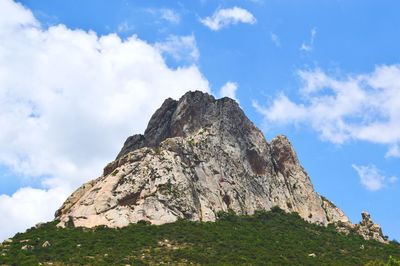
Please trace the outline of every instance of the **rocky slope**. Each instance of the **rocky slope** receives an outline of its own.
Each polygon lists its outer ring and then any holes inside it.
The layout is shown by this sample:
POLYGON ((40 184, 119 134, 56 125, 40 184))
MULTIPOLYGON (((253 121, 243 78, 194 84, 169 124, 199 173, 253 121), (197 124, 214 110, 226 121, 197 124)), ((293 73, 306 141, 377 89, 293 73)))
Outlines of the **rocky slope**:
POLYGON ((61 227, 70 224, 76 226, 91 227, 102 225, 113 227, 121 227, 143 220, 155 224, 171 223, 181 218, 196 221, 215 221, 217 212, 232 210, 239 214, 252 214, 257 210, 270 210, 274 205, 288 212, 296 212, 307 221, 323 225, 334 223, 340 225, 345 233, 345 228, 359 231, 365 237, 385 242, 380 227, 376 225, 353 225, 343 211, 336 207, 329 201, 315 192, 309 177, 299 162, 292 146, 286 136, 278 136, 268 143, 259 129, 248 119, 235 101, 229 98, 216 99, 211 95, 197 91, 187 93, 178 101, 167 99, 152 117, 144 134, 129 137, 115 160, 106 166, 102 176, 83 185, 69 197, 55 215, 61 227))

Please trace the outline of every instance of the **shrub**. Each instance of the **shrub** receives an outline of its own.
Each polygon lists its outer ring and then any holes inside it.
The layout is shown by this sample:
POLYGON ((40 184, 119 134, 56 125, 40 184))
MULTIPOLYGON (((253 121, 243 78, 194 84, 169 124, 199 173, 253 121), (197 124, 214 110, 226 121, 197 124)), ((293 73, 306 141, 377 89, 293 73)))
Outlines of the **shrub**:
POLYGON ((285 210, 283 210, 278 206, 274 206, 271 208, 271 212, 276 213, 281 213, 281 214, 286 212, 283 211, 285 210))
POLYGON ((140 220, 136 223, 139 225, 149 225, 152 223, 149 221, 144 220, 140 220))
POLYGON ((155 146, 157 147, 154 147, 154 151, 156 155, 160 155, 161 153, 161 148, 159 146, 155 146))
POLYGON ((235 221, 237 217, 236 213, 231 209, 229 209, 228 212, 220 211, 217 213, 217 218, 218 220, 229 221, 235 221))
POLYGON ((399 266, 400 246, 394 243, 384 244, 374 241, 367 241, 357 236, 339 234, 333 226, 325 227, 308 223, 293 213, 286 213, 277 207, 269 211, 258 211, 252 216, 237 215, 231 210, 219 213, 217 222, 195 222, 184 220, 157 226, 144 221, 121 228, 96 227, 95 229, 69 228, 57 228, 57 221, 52 222, 16 235, 8 246, 0 246, 0 265, 46 265, 49 261, 55 265, 153 265, 167 264, 174 265, 263 265, 267 264, 272 265, 344 265, 399 266), (21 251, 25 239, 29 239, 29 245, 35 246, 33 251, 21 251), (49 241, 52 245, 46 249, 41 246, 44 241, 49 241), (317 255, 314 257, 308 257, 312 253, 317 255))
POLYGON ((400 266, 400 260, 395 259, 391 256, 390 256, 388 261, 386 265, 387 266, 400 266))

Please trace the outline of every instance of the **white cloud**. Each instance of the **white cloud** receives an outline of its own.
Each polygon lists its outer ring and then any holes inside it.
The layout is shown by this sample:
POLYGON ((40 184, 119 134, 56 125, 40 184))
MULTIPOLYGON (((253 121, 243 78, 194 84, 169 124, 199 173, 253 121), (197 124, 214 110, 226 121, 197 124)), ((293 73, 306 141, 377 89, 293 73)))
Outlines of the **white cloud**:
POLYGON ((212 30, 217 31, 224 27, 234 24, 243 23, 252 24, 256 23, 255 17, 248 11, 244 9, 234 6, 236 7, 225 9, 220 9, 216 10, 212 16, 200 20, 202 24, 203 24, 212 30))
POLYGON ((117 29, 118 32, 123 33, 129 32, 134 30, 134 26, 130 24, 126 21, 121 22, 118 26, 117 29))
POLYGON ((270 34, 271 41, 275 44, 276 47, 281 47, 281 44, 279 36, 272 32, 270 34))
POLYGON ((399 144, 395 144, 397 145, 392 145, 389 149, 385 156, 386 158, 393 157, 399 157, 400 159, 400 149, 399 144))
POLYGON ((0 196, 0 210, 14 210, 14 214, 8 216, 9 211, 1 211, 0 226, 8 222, 8 227, 2 227, 0 238, 6 237, 25 227, 30 226, 37 222, 49 219, 67 194, 85 181, 97 177, 106 163, 114 158, 127 136, 143 131, 151 114, 159 107, 164 99, 168 97, 178 98, 186 91, 195 89, 209 91, 208 83, 195 64, 173 69, 168 67, 163 58, 159 48, 134 36, 122 41, 115 33, 99 37, 95 32, 69 29, 62 24, 43 29, 29 10, 10 0, 0 0, 0 41, 0 148, 0 164, 7 166, 17 173, 41 179, 42 189, 24 188, 9 197, 5 195, 0 196), (29 212, 25 212, 25 202, 30 202, 29 212), (22 202, 21 193, 25 197, 22 202))
POLYGON ((192 63, 197 61, 199 57, 199 53, 194 35, 193 34, 186 36, 180 36, 170 35, 165 42, 156 43, 155 47, 161 51, 162 53, 166 53, 170 55, 177 61, 182 61, 192 63))
POLYGON ((228 97, 233 99, 239 102, 237 98, 236 97, 236 91, 238 88, 238 87, 237 83, 229 81, 223 85, 220 89, 219 94, 220 97, 228 97))
POLYGON ((300 71, 299 75, 304 84, 300 91, 301 99, 296 103, 283 94, 278 95, 267 107, 263 107, 256 103, 254 105, 260 113, 264 114, 266 120, 278 125, 299 124, 310 126, 325 140, 340 144, 350 140, 360 140, 387 145, 389 150, 386 156, 399 156, 398 149, 400 138, 400 65, 387 66, 383 65, 378 67, 371 73, 356 75, 349 75, 343 78, 339 78, 328 75, 319 69, 311 71, 300 71))
POLYGON ((0 195, 0 212, 2 216, 0 220, 0 240, 7 238, 12 233, 25 231, 29 226, 33 226, 40 221, 47 221, 53 219, 54 211, 61 206, 58 205, 68 196, 68 192, 60 188, 47 190, 39 189, 35 189, 28 187, 20 189, 11 196, 5 195, 0 195))
POLYGON ((280 124, 297 123, 303 120, 306 115, 307 111, 305 110, 304 106, 295 104, 283 94, 279 94, 270 107, 269 108, 265 108, 261 106, 258 102, 254 101, 253 104, 257 111, 264 115, 267 120, 275 122, 280 124))
POLYGON ((310 33, 310 39, 308 43, 304 42, 301 44, 300 49, 301 51, 308 52, 312 51, 314 46, 314 42, 317 32, 316 28, 313 28, 310 33))
POLYGON ((179 24, 181 19, 179 14, 173 10, 171 9, 160 9, 160 12, 161 18, 171 23, 179 24))
POLYGON ((309 52, 312 50, 312 46, 304 43, 304 41, 300 47, 301 52, 302 51, 309 52))
POLYGON ((4 0, 0 1, 0 5, 2 12, 2 16, 0 16, 0 26, 2 31, 12 31, 15 27, 19 27, 24 25, 34 27, 38 26, 39 24, 33 17, 32 13, 30 11, 20 12, 15 12, 15 8, 22 9, 24 8, 20 3, 16 3, 4 0), (9 15, 12 14, 13 16, 9 15))
POLYGON ((393 176, 388 178, 388 177, 383 176, 381 172, 375 165, 359 166, 353 164, 352 166, 356 171, 360 178, 360 181, 363 186, 367 189, 371 191, 377 191, 387 186, 389 182, 390 183, 393 183, 397 181, 397 177, 393 176))
POLYGON ((157 21, 163 20, 170 23, 175 24, 179 24, 181 20, 181 18, 180 14, 176 11, 172 9, 166 8, 147 8, 149 9, 145 9, 145 11, 151 14, 155 17, 156 17, 157 21))

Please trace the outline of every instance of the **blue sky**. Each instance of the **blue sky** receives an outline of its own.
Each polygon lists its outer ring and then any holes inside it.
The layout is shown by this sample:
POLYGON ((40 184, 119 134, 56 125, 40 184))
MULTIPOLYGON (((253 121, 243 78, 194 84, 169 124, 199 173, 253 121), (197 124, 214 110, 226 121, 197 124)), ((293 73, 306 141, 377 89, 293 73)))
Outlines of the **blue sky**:
POLYGON ((225 96, 235 97, 251 120, 262 129, 268 141, 277 134, 286 134, 293 144, 317 191, 343 209, 353 222, 359 222, 361 211, 366 210, 391 238, 400 239, 400 210, 397 205, 399 201, 400 153, 400 68, 399 3, 395 1, 371 1, 313 0, 292 1, 286 0, 200 1, 62 1, 26 0, 22 1, 0 0, 0 41, 0 69, 8 73, 0 77, 0 100, 3 104, 0 114, 0 126, 6 129, 0 136, 0 209, 3 214, 0 223, 4 231, 0 236, 4 238, 39 221, 49 219, 65 197, 76 187, 99 174, 106 162, 111 161, 128 135, 143 131, 151 114, 166 97, 178 97, 189 89, 199 89, 213 93, 216 97, 225 96))

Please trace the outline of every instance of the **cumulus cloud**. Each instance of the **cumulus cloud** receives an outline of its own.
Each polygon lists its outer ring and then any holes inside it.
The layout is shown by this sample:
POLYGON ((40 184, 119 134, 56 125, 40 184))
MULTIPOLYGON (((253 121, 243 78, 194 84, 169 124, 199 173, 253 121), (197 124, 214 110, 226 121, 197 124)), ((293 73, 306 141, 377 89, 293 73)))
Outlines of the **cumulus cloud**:
POLYGON ((0 195, 0 212, 3 216, 0 220, 0 229, 1 227, 0 239, 3 239, 7 237, 12 233, 24 231, 27 227, 32 226, 41 221, 47 221, 53 219, 54 211, 61 206, 58 205, 68 196, 68 191, 58 188, 46 190, 27 187, 20 189, 11 196, 5 195, 0 195))
POLYGON ((392 177, 388 177, 384 176, 378 168, 374 165, 359 166, 354 164, 352 166, 359 176, 361 184, 367 189, 371 191, 377 191, 387 186, 388 184, 393 183, 397 181, 397 177, 393 176, 392 177))
POLYGON ((250 12, 245 9, 234 6, 236 7, 225 9, 220 9, 216 10, 212 16, 200 20, 202 24, 214 31, 217 31, 223 28, 233 24, 243 23, 250 24, 256 24, 256 19, 250 12))
POLYGON ((238 84, 234 82, 228 81, 220 88, 219 92, 219 96, 222 97, 228 97, 233 99, 239 102, 237 98, 236 97, 236 91, 238 88, 238 84))
POLYGON ((389 150, 386 156, 399 156, 400 130, 400 65, 383 65, 378 67, 371 73, 355 75, 350 75, 340 78, 327 74, 319 69, 308 71, 300 71, 299 76, 305 85, 300 90, 300 100, 295 102, 283 94, 278 95, 269 105, 263 106, 255 102, 254 107, 261 113, 270 124, 281 125, 295 124, 311 126, 320 136, 324 140, 339 144, 352 140, 360 140, 387 145, 389 150))
POLYGON ((199 57, 199 53, 194 35, 185 36, 179 36, 171 35, 163 42, 156 43, 155 46, 158 49, 163 53, 165 53, 173 57, 176 61, 193 63, 197 61, 199 57))
POLYGON ((23 188, 10 196, 0 195, 0 209, 2 214, 0 218, 0 239, 9 236, 22 228, 49 219, 68 193, 84 182, 100 175, 102 167, 115 156, 127 136, 143 131, 151 114, 168 97, 178 98, 188 90, 209 90, 208 83, 195 64, 173 68, 168 67, 158 46, 148 43, 134 36, 122 41, 115 33, 99 37, 95 32, 88 32, 77 29, 72 30, 63 25, 57 25, 46 28, 42 27, 29 10, 21 5, 10 0, 0 0, 0 41, 0 154, 0 164, 12 169, 15 173, 39 179, 43 187, 37 189, 23 188))
POLYGON ((310 39, 307 43, 305 42, 302 43, 300 47, 300 50, 305 52, 309 52, 312 51, 314 46, 314 42, 317 32, 316 28, 312 28, 310 34, 310 39))

